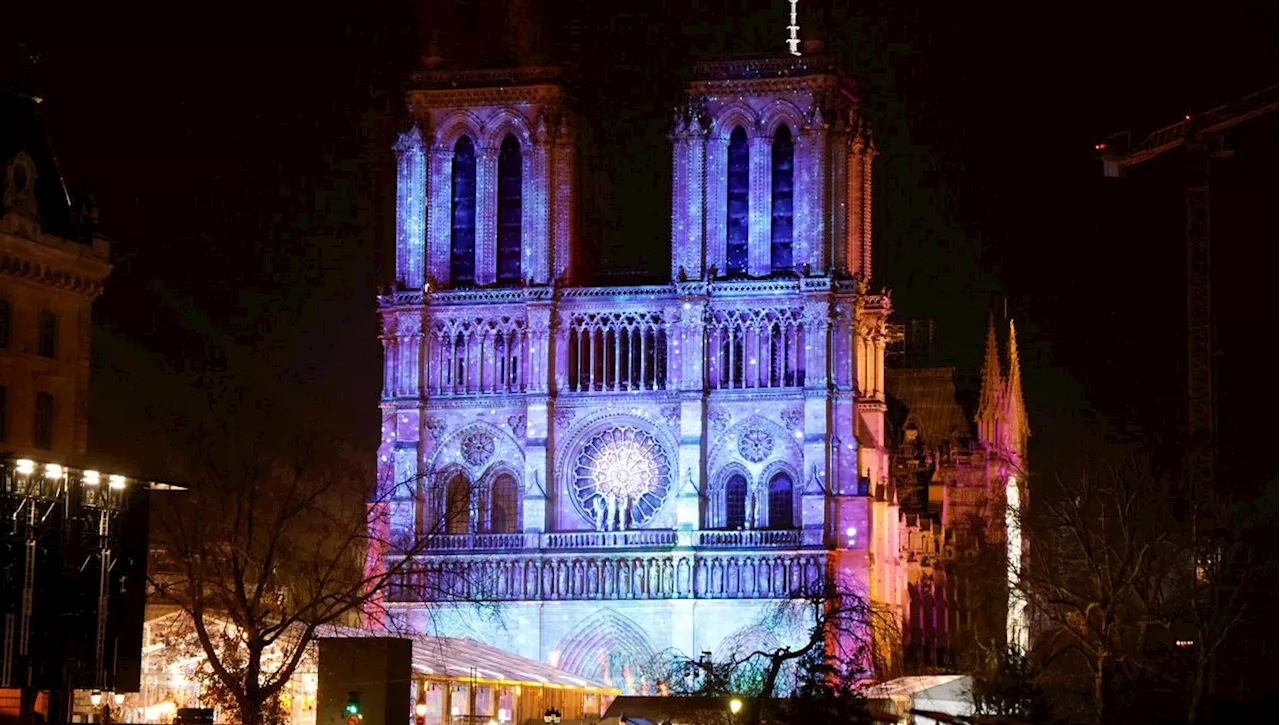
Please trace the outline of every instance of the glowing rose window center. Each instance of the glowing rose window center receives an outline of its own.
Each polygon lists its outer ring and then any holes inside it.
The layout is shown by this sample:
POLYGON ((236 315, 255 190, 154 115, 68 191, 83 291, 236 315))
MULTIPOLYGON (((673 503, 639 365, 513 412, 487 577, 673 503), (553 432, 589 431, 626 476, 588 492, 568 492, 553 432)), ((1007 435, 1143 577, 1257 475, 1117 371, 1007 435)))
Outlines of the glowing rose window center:
POLYGON ((652 490, 658 473, 658 467, 650 451, 635 441, 623 440, 607 445, 601 452, 597 462, 596 488, 603 494, 613 494, 620 497, 636 498, 652 490))
POLYGON ((584 442, 573 469, 573 485, 576 500, 583 514, 600 531, 619 530, 640 526, 652 518, 663 505, 670 483, 670 462, 660 444, 647 432, 632 427, 619 427, 600 432, 584 442))

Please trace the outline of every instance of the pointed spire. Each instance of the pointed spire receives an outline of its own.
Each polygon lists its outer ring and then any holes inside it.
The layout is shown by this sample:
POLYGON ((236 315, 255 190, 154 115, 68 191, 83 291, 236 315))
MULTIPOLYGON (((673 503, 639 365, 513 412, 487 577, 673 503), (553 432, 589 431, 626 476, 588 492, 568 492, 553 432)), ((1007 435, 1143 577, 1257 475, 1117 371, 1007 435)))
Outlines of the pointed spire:
POLYGON ((979 439, 984 443, 990 445, 996 443, 996 422, 1000 415, 1005 391, 1005 384, 1001 372, 993 316, 989 316, 989 322, 982 373, 982 384, 979 404, 975 420, 979 427, 979 439))
POLYGON ((1009 370, 1004 399, 1004 421, 1011 436, 1010 444, 1011 452, 1016 452, 1020 457, 1024 453, 1026 439, 1030 436, 1029 426, 1022 391, 1019 357, 1017 347, 1015 323, 1010 318, 1009 325, 1009 340, 1008 344, 1009 370))

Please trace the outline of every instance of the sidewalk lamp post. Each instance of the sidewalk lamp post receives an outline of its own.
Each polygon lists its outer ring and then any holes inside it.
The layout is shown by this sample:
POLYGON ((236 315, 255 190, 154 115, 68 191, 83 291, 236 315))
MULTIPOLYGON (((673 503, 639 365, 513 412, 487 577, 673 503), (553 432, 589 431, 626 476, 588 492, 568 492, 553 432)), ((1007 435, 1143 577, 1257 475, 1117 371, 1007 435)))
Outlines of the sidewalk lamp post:
POLYGON ((742 710, 743 704, 739 698, 732 698, 729 703, 729 708, 734 722, 737 723, 738 713, 742 710))
POLYGON ((415 719, 415 725, 425 725, 426 717, 428 708, 426 700, 425 684, 419 685, 416 703, 414 707, 415 719))
POLYGON ((543 721, 549 725, 560 725, 562 718, 561 712, 556 708, 550 708, 545 711, 543 721))

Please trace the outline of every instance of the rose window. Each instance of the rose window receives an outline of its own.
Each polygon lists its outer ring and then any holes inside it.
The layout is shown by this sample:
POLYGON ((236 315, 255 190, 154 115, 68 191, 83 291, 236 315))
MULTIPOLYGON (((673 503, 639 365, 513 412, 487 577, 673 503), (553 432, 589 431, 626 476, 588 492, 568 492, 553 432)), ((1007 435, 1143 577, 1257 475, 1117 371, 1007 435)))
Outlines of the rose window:
POLYGON ((774 439, 771 433, 761 428, 750 428, 740 435, 738 443, 739 451, 743 458, 754 463, 758 463, 769 457, 774 447, 774 439))
POLYGON ((629 427, 619 427, 603 431, 588 439, 579 452, 573 469, 572 482, 576 500, 589 519, 595 519, 598 500, 602 504, 611 497, 617 507, 628 507, 630 521, 638 526, 650 520, 661 508, 670 486, 671 466, 667 455, 654 437, 647 432, 629 427))
POLYGON ((492 457, 495 449, 493 436, 486 432, 479 431, 467 435, 462 442, 462 454, 465 461, 472 466, 481 466, 492 457))

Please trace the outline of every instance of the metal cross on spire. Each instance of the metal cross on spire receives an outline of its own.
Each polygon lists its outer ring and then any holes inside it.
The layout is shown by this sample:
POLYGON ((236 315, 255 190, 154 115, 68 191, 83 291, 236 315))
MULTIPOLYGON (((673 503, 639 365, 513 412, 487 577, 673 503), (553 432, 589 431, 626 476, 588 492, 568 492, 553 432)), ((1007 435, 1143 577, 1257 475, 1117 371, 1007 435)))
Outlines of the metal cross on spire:
POLYGON ((789 36, 786 42, 790 53, 795 56, 800 56, 801 54, 799 49, 800 45, 798 14, 797 8, 798 0, 789 0, 790 8, 790 22, 787 28, 789 36))

